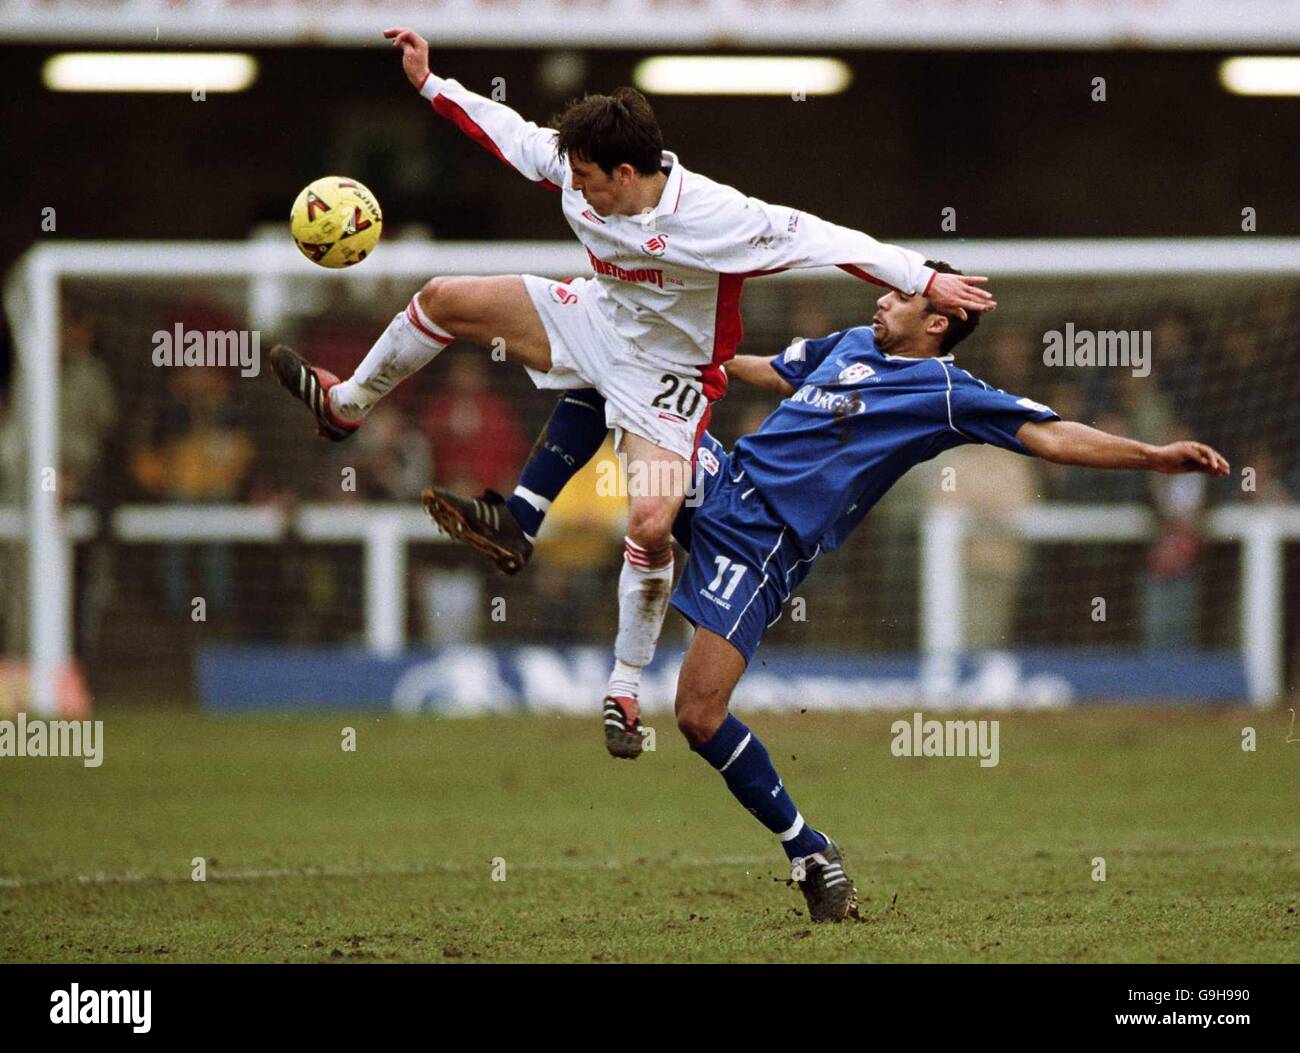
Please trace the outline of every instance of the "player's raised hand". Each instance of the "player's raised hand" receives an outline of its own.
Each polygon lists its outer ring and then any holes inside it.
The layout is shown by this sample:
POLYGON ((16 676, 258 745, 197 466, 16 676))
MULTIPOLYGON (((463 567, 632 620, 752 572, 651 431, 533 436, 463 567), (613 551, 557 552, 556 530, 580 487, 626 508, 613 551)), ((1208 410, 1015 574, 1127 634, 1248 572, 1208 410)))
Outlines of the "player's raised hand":
POLYGON ((985 311, 994 309, 997 305, 991 294, 979 286, 988 282, 988 277, 936 273, 925 295, 927 300, 942 313, 955 314, 964 319, 968 310, 985 311))
POLYGON ((1176 474, 1198 472, 1211 475, 1226 476, 1229 472, 1229 465, 1225 458, 1214 449, 1202 443, 1191 441, 1179 441, 1155 449, 1153 467, 1156 471, 1167 474, 1176 474))
POLYGON ((428 42, 413 30, 405 28, 391 28, 384 30, 384 36, 392 41, 393 45, 402 48, 402 59, 404 71, 413 85, 418 89, 422 87, 430 72, 428 64, 428 42))

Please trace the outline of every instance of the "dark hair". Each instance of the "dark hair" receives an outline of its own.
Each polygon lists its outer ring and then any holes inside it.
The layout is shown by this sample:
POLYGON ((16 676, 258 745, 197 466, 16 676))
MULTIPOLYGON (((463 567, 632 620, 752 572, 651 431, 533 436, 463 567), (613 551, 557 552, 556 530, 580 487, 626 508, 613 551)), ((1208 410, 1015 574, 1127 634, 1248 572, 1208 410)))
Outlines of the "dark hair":
POLYGON ((560 157, 570 156, 596 164, 608 175, 620 164, 627 163, 644 176, 655 174, 662 168, 663 136, 649 103, 641 92, 631 87, 619 87, 610 95, 589 95, 570 102, 561 113, 551 120, 557 130, 556 151, 560 157))
MULTIPOLYGON (((948 326, 941 340, 940 351, 948 352, 975 330, 979 322, 980 312, 968 310, 966 320, 961 319, 958 315, 943 312, 948 321, 948 326)), ((942 261, 926 260, 924 264, 939 273, 961 275, 965 273, 942 261)), ((940 313, 937 308, 927 305, 927 312, 940 313)))

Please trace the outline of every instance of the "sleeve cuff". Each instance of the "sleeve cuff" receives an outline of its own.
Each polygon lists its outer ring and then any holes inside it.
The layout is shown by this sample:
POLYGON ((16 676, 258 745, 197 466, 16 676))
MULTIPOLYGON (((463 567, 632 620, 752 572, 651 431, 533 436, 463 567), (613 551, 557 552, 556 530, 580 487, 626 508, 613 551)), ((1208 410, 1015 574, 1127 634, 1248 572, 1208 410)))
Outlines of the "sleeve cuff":
POLYGON ((928 267, 922 269, 921 277, 925 281, 920 291, 920 295, 924 296, 928 296, 932 284, 935 277, 938 272, 928 267))
POLYGON ((443 79, 435 76, 429 72, 419 89, 419 94, 431 102, 441 91, 444 83, 443 79))
POLYGON ((806 362, 806 338, 797 338, 782 351, 773 357, 770 362, 773 369, 787 382, 798 388, 801 382, 800 377, 806 362))
POLYGON ((777 355, 770 363, 773 370, 784 380, 796 389, 800 387, 802 382, 799 373, 791 369, 790 365, 785 362, 783 355, 777 355))

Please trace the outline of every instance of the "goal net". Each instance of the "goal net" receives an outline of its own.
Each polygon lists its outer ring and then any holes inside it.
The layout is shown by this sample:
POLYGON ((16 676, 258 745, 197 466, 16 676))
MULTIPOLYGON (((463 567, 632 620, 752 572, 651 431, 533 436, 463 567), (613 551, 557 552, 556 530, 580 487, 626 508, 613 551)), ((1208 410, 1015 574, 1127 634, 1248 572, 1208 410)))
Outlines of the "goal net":
MULTIPOLYGON (((506 579, 439 535, 419 511, 418 492, 431 479, 464 491, 509 490, 554 402, 515 365, 459 344, 390 395, 355 438, 335 446, 313 437, 306 412, 283 397, 267 365, 270 346, 282 341, 343 376, 428 275, 533 272, 562 278, 589 270, 577 245, 385 243, 362 267, 339 273, 313 268, 277 240, 241 243, 48 245, 33 250, 7 278, 5 302, 18 353, 0 408, 1 705, 75 709, 90 699, 218 704, 375 704, 462 712, 522 705, 587 706, 572 684, 601 674, 614 631, 624 503, 590 466, 556 505, 526 573, 506 579)), ((1282 239, 1206 241, 941 243, 921 246, 928 255, 992 277, 1000 306, 958 350, 956 363, 992 385, 1052 406, 1061 416, 1155 443, 1194 437, 1218 447, 1233 465, 1228 479, 1068 469, 982 447, 964 447, 914 469, 867 518, 859 532, 817 568, 759 651, 748 689, 755 705, 1007 704, 1136 699, 1274 701, 1295 682, 1300 539, 1300 245, 1282 239)), ((792 340, 869 322, 877 289, 831 270, 750 280, 744 293, 745 353, 775 354, 792 340)), ((712 431, 728 445, 761 422, 773 399, 735 385, 714 411, 712 431)), ((666 703, 686 630, 670 611, 653 701, 666 703)))

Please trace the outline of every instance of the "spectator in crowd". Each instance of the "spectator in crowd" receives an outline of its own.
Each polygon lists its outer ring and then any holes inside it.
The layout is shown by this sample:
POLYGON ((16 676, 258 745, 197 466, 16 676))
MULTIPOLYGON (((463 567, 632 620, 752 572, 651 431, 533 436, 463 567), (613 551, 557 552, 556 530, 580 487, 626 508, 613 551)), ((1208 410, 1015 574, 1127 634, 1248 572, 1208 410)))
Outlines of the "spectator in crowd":
POLYGON ((836 326, 831 317, 822 290, 809 286, 794 288, 789 306, 789 323, 779 331, 789 339, 802 338, 817 338, 827 335, 840 327, 836 326))
MULTIPOLYGON (((374 501, 418 501, 421 490, 430 484, 432 459, 426 438, 408 419, 400 407, 392 403, 382 403, 367 417, 367 426, 358 433, 353 442, 334 447, 331 452, 337 451, 336 460, 355 469, 356 497, 374 501)), ((334 481, 341 476, 336 472, 330 479, 331 497, 337 499, 337 485, 334 481)))
POLYGON ((865 630, 871 647, 886 650, 912 650, 918 643, 920 606, 917 575, 920 561, 919 541, 922 519, 927 504, 936 498, 941 482, 941 465, 937 461, 924 463, 901 477, 868 516, 863 529, 846 540, 846 546, 858 546, 854 558, 844 560, 847 575, 857 578, 851 589, 835 588, 825 577, 802 587, 825 590, 818 601, 843 605, 844 624, 858 639, 865 630), (867 626, 861 626, 859 617, 864 599, 874 607, 878 614, 867 626))
MULTIPOLYGON (((1057 475, 1059 500, 1081 503, 1127 504, 1146 502, 1148 495, 1145 480, 1141 473, 1130 471, 1099 472, 1077 467, 1067 467, 1057 475)), ((1102 413, 1087 423, 1101 430, 1123 435, 1139 434, 1122 407, 1117 406, 1113 409, 1102 413)), ((1143 441, 1156 441, 1148 436, 1161 433, 1142 434, 1143 441)), ((1059 413, 1064 412, 1054 404, 1053 408, 1059 413)))
MULTIPOLYGON (((1149 501, 1156 518, 1156 535, 1146 554, 1142 591, 1144 642, 1148 650, 1165 652, 1191 649, 1196 646, 1205 547, 1202 534, 1201 519, 1207 496, 1206 477, 1189 474, 1144 476, 1149 485, 1149 501)), ((1188 433, 1187 425, 1172 420, 1167 430, 1153 441, 1168 442, 1188 433)))
MULTIPOLYGON (((18 501, 18 476, 21 445, 18 439, 16 426, 7 414, 5 392, 0 388, 0 504, 12 504, 18 501)), ((0 601, 0 657, 16 652, 18 645, 16 630, 22 623, 22 606, 25 598, 21 590, 11 585, 4 589, 4 599, 0 601)), ((21 551, 14 545, 0 544, 0 582, 15 582, 21 573, 21 551)))
POLYGON ((1295 376, 1294 347, 1280 353, 1286 356, 1275 362, 1268 360, 1256 325, 1252 319, 1249 323, 1233 326, 1224 334, 1219 378, 1217 382, 1212 425, 1206 432, 1208 441, 1217 443, 1227 456, 1239 456, 1238 451, 1257 442, 1261 433, 1270 434, 1296 415, 1296 388, 1285 382, 1288 370, 1295 376))
POLYGON ((95 332, 92 323, 84 317, 72 316, 64 322, 61 333, 62 373, 60 380, 60 454, 62 466, 60 492, 65 503, 83 499, 87 486, 93 482, 117 418, 115 387, 108 369, 94 352, 95 332))
MULTIPOLYGON (((479 354, 458 354, 447 372, 447 379, 428 403, 421 424, 432 449, 434 478, 440 485, 471 493, 492 489, 509 493, 527 452, 526 441, 509 400, 492 389, 489 377, 493 362, 479 354)), ((419 576, 419 590, 423 600, 426 641, 435 646, 445 646, 477 639, 484 623, 486 602, 483 571, 479 561, 459 561, 455 564, 428 568, 419 576)))
MULTIPOLYGON (((1076 470, 1069 466, 1040 461, 1037 466, 1049 500, 1061 501, 1076 500, 1077 478, 1076 470)), ((1047 402, 1064 420, 1085 420, 1081 386, 1066 379, 1060 379, 1049 389, 1047 402)))
MULTIPOLYGON (((118 419, 116 387, 108 368, 96 352, 96 328, 86 314, 69 312, 61 328, 62 374, 60 380, 60 497, 66 503, 85 502, 106 508, 112 487, 105 484, 104 464, 118 419)), ((75 649, 78 654, 92 653, 98 644, 100 630, 113 593, 113 547, 100 536, 84 548, 74 563, 75 649)))
POLYGON ((7 413, 7 400, 4 392, 0 391, 0 501, 7 503, 17 501, 19 494, 19 474, 21 467, 22 447, 16 417, 7 413))
POLYGON ((977 373, 990 383, 1008 392, 1018 392, 1030 390, 1036 385, 1031 384, 1032 366, 1038 349, 1034 345, 1027 330, 1021 327, 1002 325, 991 340, 991 351, 986 366, 982 363, 977 373))
MULTIPOLYGON (((158 433, 151 442, 138 446, 132 459, 134 479, 146 492, 170 502, 217 503, 242 499, 255 453, 252 442, 240 427, 235 404, 232 399, 233 373, 218 368, 190 367, 175 370, 169 379, 169 398, 158 423, 158 433)), ((210 607, 227 605, 231 597, 231 549, 227 542, 208 542, 198 546, 202 566, 204 595, 210 607)), ((179 544, 165 545, 160 569, 165 602, 172 611, 188 607, 191 601, 187 547, 179 544)))
POLYGON ((1300 419, 1295 394, 1300 388, 1300 309, 1300 290, 1289 296, 1270 295, 1263 298, 1256 327, 1268 373, 1265 380, 1274 387, 1276 396, 1282 401, 1281 416, 1268 424, 1273 438, 1272 451, 1278 478, 1282 479, 1291 494, 1300 497, 1300 419))
POLYGON ((1210 384, 1218 382, 1222 366, 1217 357, 1199 353, 1192 344, 1196 338, 1190 318, 1181 311, 1168 310, 1158 316, 1152 334, 1152 374, 1170 405, 1179 407, 1179 411, 1194 433, 1211 438, 1208 428, 1212 427, 1219 412, 1216 398, 1211 397, 1210 384))
POLYGON ((1131 434, 1142 437, 1163 435, 1169 432, 1173 413, 1166 396, 1162 393, 1154 376, 1135 376, 1130 369, 1115 370, 1111 396, 1117 408, 1127 419, 1134 430, 1131 434))
MULTIPOLYGON (((61 362, 59 424, 60 469, 55 484, 60 501, 68 504, 103 499, 105 487, 100 486, 105 457, 118 415, 115 388, 109 370, 96 353, 95 327, 85 313, 67 311, 60 329, 61 362)), ((74 581, 76 650, 81 653, 93 645, 111 586, 111 565, 106 546, 98 542, 89 546, 73 564, 74 581)), ((22 503, 22 480, 25 474, 23 424, 15 414, 5 426, 4 414, 0 411, 0 501, 22 503)), ((5 580, 4 567, 0 567, 0 580, 5 580)), ((19 590, 10 590, 12 595, 21 597, 19 590)))
POLYGON ((1243 447, 1239 455, 1239 461, 1228 493, 1233 501, 1253 506, 1285 504, 1296 500, 1296 496, 1290 488, 1288 480, 1282 470, 1283 458, 1278 455, 1275 443, 1265 438, 1258 438, 1253 442, 1243 447))
POLYGON ((1038 483, 1031 458, 1013 457, 975 444, 954 449, 942 455, 938 502, 967 512, 971 524, 963 555, 965 571, 964 622, 966 648, 973 650, 1004 648, 1013 644, 1018 597, 1029 563, 1030 547, 1012 525, 1015 516, 1038 501, 1038 483))
POLYGON ((509 400, 492 389, 489 377, 493 363, 483 355, 452 352, 456 356, 447 374, 446 381, 428 403, 422 422, 423 430, 432 444, 435 480, 442 487, 474 493, 488 487, 508 494, 527 453, 526 438, 516 419, 516 414, 509 400))

